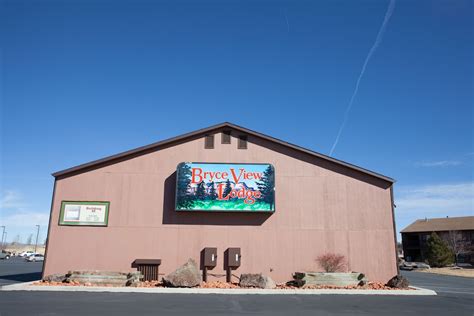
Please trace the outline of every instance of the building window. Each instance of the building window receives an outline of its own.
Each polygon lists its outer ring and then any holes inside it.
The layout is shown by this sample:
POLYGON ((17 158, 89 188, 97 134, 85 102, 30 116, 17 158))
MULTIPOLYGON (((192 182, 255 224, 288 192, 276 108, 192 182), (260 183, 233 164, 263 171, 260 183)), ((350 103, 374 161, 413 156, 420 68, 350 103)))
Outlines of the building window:
POLYGON ((238 149, 247 149, 247 136, 245 135, 241 135, 239 136, 238 145, 238 149))
POLYGON ((224 144, 231 144, 231 131, 223 131, 221 135, 221 143, 224 144))
POLYGON ((214 147, 214 135, 206 135, 205 138, 205 149, 213 149, 214 147))

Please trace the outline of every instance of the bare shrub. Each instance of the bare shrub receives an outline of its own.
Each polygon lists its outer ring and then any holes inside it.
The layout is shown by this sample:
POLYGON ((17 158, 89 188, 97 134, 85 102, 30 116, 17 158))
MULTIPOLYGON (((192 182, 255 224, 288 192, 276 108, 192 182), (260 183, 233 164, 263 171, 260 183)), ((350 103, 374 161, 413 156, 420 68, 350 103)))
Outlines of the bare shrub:
POLYGON ((321 267, 325 272, 341 272, 345 271, 346 263, 345 256, 340 254, 328 253, 326 253, 319 256, 318 256, 316 260, 321 267))

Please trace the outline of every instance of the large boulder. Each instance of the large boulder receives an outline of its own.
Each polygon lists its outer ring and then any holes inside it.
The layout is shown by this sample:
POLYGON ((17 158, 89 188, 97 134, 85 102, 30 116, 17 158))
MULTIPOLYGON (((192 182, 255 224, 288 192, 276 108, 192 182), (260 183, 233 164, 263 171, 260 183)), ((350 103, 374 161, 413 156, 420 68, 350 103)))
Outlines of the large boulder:
POLYGON ((165 286, 174 287, 194 287, 199 285, 202 280, 200 271, 197 264, 193 259, 189 259, 186 263, 173 272, 164 277, 163 278, 163 282, 165 286))
POLYGON ((67 276, 68 275, 62 274, 50 274, 52 275, 45 276, 43 279, 43 281, 48 282, 64 282, 66 280, 67 276))
POLYGON ((400 275, 396 275, 388 281, 386 285, 393 288, 406 288, 409 286, 409 282, 405 277, 400 275))
POLYGON ((134 282, 138 282, 142 276, 140 272, 125 272, 111 271, 89 270, 79 270, 75 271, 69 271, 65 282, 73 284, 84 285, 107 286, 128 286, 134 282))
POLYGON ((363 285, 367 283, 367 279, 363 273, 354 272, 346 273, 339 273, 333 272, 329 273, 325 272, 296 272, 293 276, 294 280, 293 283, 299 287, 306 286, 340 286, 338 287, 363 285))
POLYGON ((137 286, 140 284, 140 281, 143 277, 142 273, 138 271, 134 272, 132 272, 128 273, 127 277, 126 286, 136 287, 137 286))
POLYGON ((270 277, 262 275, 263 274, 243 274, 240 276, 240 280, 239 285, 243 287, 253 287, 265 289, 271 289, 276 288, 276 284, 270 277))

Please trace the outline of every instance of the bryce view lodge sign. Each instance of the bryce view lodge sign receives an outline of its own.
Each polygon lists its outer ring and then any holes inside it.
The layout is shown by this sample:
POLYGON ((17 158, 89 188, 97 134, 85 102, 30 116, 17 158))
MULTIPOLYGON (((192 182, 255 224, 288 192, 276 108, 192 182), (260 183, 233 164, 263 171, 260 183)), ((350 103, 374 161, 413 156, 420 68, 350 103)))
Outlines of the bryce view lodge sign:
POLYGON ((255 212, 275 212, 274 167, 270 164, 241 164, 219 163, 192 163, 184 162, 179 164, 177 168, 176 189, 176 203, 175 207, 177 211, 232 211, 255 212))

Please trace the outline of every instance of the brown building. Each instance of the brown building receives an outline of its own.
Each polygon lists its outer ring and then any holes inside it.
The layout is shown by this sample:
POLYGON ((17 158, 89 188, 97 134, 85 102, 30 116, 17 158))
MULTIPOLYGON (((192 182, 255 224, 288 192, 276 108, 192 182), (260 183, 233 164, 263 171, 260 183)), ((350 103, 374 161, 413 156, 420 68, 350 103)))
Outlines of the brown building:
POLYGON ((409 261, 422 262, 426 260, 427 245, 427 241, 430 235, 434 232, 440 236, 449 246, 457 252, 457 259, 459 263, 474 263, 474 216, 462 217, 431 218, 419 219, 414 222, 401 231, 404 256, 405 260, 409 261))
MULTIPOLYGON (((222 253, 229 247, 241 247, 241 265, 233 274, 263 272, 278 282, 288 281, 294 271, 320 270, 315 260, 319 255, 329 252, 343 254, 347 259, 348 270, 363 272, 372 280, 386 281, 397 273, 393 202, 393 179, 353 165, 230 123, 224 123, 54 173, 55 181, 50 220, 44 274, 64 273, 72 269, 88 269, 126 271, 133 270, 131 263, 138 258, 161 258, 160 273, 168 274, 191 257, 199 262, 201 250, 205 247, 218 247, 217 266, 211 272, 216 275, 224 274, 222 253), (269 211, 229 212, 176 210, 175 198, 191 190, 177 191, 177 183, 183 182, 177 174, 177 166, 189 162, 214 163, 265 164, 274 171, 275 188, 269 211), (87 215, 86 225, 81 225, 83 213, 87 215)), ((254 187, 241 185, 251 194, 263 201, 269 193, 261 193, 254 187)), ((197 183, 194 192, 200 192, 197 183)))

